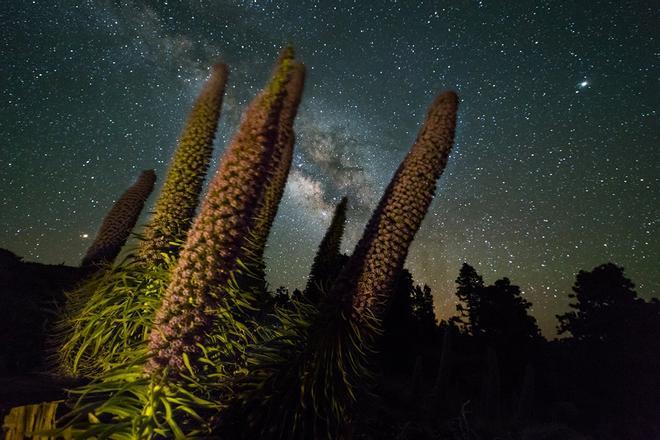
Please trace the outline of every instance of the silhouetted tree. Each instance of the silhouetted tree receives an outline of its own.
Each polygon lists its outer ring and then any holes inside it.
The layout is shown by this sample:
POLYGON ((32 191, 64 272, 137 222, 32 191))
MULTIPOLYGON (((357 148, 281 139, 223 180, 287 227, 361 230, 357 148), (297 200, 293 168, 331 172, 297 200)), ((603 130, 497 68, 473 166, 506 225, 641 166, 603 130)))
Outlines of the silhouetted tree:
POLYGON ((442 334, 442 338, 441 353, 439 361, 438 368, 432 390, 432 395, 438 405, 448 406, 450 382, 455 355, 452 341, 457 330, 455 326, 447 323, 446 321, 442 321, 439 327, 442 334))
POLYGON ((606 429, 615 438, 653 438, 658 431, 647 423, 660 415, 660 400, 652 390, 660 388, 660 355, 660 303, 656 298, 648 302, 637 297, 634 283, 624 275, 624 268, 610 262, 596 267, 591 271, 579 271, 570 297, 577 301, 569 305, 573 310, 557 317, 559 321, 559 334, 570 333, 572 337, 564 341, 570 356, 568 360, 573 388, 579 390, 578 397, 584 407, 589 407, 591 416, 598 424, 609 422, 606 429))
POLYGON ((506 277, 496 281, 493 285, 485 287, 482 292, 475 315, 479 330, 481 336, 498 346, 519 344, 526 341, 530 342, 541 337, 535 318, 529 315, 528 311, 532 304, 521 296, 520 287, 511 284, 510 280, 506 277))
POLYGON ((635 316, 631 313, 635 307, 637 295, 632 281, 624 276, 623 268, 611 263, 607 263, 594 268, 591 272, 581 271, 577 274, 575 283, 572 289, 574 293, 568 296, 577 301, 568 305, 575 310, 557 316, 559 323, 558 330, 559 334, 570 333, 577 341, 605 342, 615 339, 619 339, 632 329, 635 316))
POLYGON ((425 337, 432 336, 436 327, 436 318, 433 303, 433 298, 431 288, 426 285, 416 285, 411 292, 411 306, 412 316, 418 331, 418 335, 425 337))
POLYGON ((384 335, 382 345, 384 368, 389 369, 394 369, 400 372, 410 372, 416 356, 422 354, 426 348, 430 347, 437 334, 436 316, 434 312, 432 290, 427 286, 415 285, 411 273, 403 268, 393 287, 392 300, 383 322, 384 335))
POLYGON ((273 295, 273 302, 275 306, 280 307, 289 307, 291 298, 290 294, 287 288, 283 286, 281 286, 276 289, 276 291, 273 295))
POLYGON ((479 305, 479 300, 484 286, 483 279, 470 264, 463 263, 456 280, 457 286, 456 295, 461 302, 456 306, 459 316, 450 319, 462 332, 474 334, 479 334, 479 326, 477 318, 477 312, 479 305))
POLYGON ((498 358, 495 350, 491 347, 488 347, 486 356, 485 368, 478 410, 478 418, 479 424, 488 431, 496 431, 501 423, 502 419, 502 389, 500 375, 500 368, 498 358))

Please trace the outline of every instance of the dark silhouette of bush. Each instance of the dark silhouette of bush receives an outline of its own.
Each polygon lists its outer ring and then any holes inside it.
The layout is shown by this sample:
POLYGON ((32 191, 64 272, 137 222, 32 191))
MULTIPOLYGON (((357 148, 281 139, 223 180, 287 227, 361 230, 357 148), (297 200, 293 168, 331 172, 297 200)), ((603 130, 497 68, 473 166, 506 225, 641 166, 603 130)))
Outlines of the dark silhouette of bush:
POLYGON ((475 335, 479 333, 478 312, 479 303, 484 285, 482 277, 476 271, 473 267, 466 263, 463 263, 456 281, 457 286, 456 295, 460 302, 456 306, 459 315, 452 318, 452 321, 458 326, 460 330, 466 333, 475 335))

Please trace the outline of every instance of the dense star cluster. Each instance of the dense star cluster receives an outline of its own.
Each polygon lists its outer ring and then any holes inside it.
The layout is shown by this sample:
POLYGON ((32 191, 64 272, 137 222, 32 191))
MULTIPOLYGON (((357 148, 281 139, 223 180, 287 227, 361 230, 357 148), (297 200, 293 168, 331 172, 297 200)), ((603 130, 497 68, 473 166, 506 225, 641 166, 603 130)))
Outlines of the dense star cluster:
POLYGON ((657 295, 660 279, 658 150, 657 75, 652 70, 657 44, 652 17, 657 13, 649 2, 596 1, 575 3, 542 1, 491 2, 301 1, 284 2, 233 0, 190 2, 89 1, 5 2, 0 8, 2 23, 0 81, 0 186, 0 245, 32 261, 78 264, 108 210, 141 170, 155 168, 160 186, 189 109, 215 62, 227 63, 230 70, 213 161, 226 147, 245 107, 269 76, 272 60, 284 44, 291 42, 307 68, 306 89, 295 125, 296 143, 292 166, 266 255, 270 286, 304 287, 312 260, 337 204, 344 195, 349 199, 343 252, 351 251, 381 193, 414 139, 433 96, 443 89, 456 89, 462 99, 455 146, 430 211, 410 251, 407 264, 417 281, 432 286, 439 317, 454 314, 455 279, 464 260, 473 265, 489 282, 506 275, 519 285, 546 335, 554 334, 555 314, 565 312, 575 273, 611 261, 623 266, 642 297, 657 295))

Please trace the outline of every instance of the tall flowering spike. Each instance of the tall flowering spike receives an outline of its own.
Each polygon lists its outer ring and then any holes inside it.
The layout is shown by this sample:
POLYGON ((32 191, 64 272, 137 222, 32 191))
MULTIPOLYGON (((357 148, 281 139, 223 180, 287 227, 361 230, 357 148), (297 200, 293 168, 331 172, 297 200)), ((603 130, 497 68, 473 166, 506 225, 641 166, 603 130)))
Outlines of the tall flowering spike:
POLYGON ((341 268, 341 257, 340 247, 345 225, 347 204, 347 198, 343 197, 339 204, 336 207, 330 224, 320 244, 312 265, 306 287, 304 292, 305 296, 316 303, 320 297, 321 287, 326 286, 334 280, 341 268))
POLYGON ((112 263, 123 247, 136 223, 147 199, 153 190, 156 177, 154 170, 144 170, 140 175, 137 181, 125 191, 112 207, 104 219, 97 235, 82 261, 81 266, 87 267, 104 263, 112 263))
POLYGON ((187 353, 194 360, 199 351, 198 343, 202 343, 215 322, 227 318, 226 314, 231 312, 223 308, 223 301, 232 297, 228 287, 232 274, 239 265, 250 224, 263 194, 264 185, 268 177, 268 163, 276 145, 279 122, 293 61, 286 59, 281 62, 269 84, 248 107, 238 131, 225 153, 182 250, 161 306, 156 315, 149 342, 151 357, 146 366, 146 371, 160 371, 169 366, 169 373, 175 375, 185 369, 183 354, 187 353))
POLYGON ((453 143, 458 102, 458 96, 449 90, 437 96, 429 110, 424 124, 413 146, 397 170, 366 227, 364 233, 333 290, 339 295, 346 291, 348 295, 343 298, 348 305, 352 319, 358 322, 368 315, 381 319, 389 298, 390 289, 398 273, 403 267, 409 247, 427 211, 433 197, 437 180, 444 169, 453 143))
POLYGON ((192 222, 212 155, 213 143, 221 109, 222 100, 228 75, 228 70, 226 64, 215 64, 209 78, 202 89, 195 102, 181 134, 162 189, 154 208, 154 212, 149 224, 144 232, 144 239, 141 243, 138 257, 147 262, 152 263, 161 262, 163 252, 172 251, 171 242, 184 239, 192 222))
MULTIPOLYGON (((264 265, 263 260, 267 239, 276 216, 279 204, 283 195, 293 156, 293 150, 295 139, 293 128, 294 122, 302 95, 305 77, 305 66, 300 63, 293 63, 290 79, 286 87, 286 93, 281 110, 277 136, 277 142, 268 165, 268 176, 259 206, 255 213, 254 222, 250 229, 251 242, 247 249, 255 266, 257 278, 263 278, 264 265)), ((286 53, 292 55, 292 50, 286 50, 280 56, 281 60, 286 53)))

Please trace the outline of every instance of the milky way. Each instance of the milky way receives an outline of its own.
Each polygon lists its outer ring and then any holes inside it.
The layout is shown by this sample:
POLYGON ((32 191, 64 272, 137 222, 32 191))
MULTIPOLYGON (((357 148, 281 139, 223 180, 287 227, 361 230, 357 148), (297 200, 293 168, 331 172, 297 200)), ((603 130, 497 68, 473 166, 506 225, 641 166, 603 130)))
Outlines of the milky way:
POLYGON ((216 144, 216 163, 250 98, 263 86, 281 46, 291 41, 308 69, 308 81, 296 126, 297 140, 293 168, 267 252, 271 286, 302 287, 335 203, 345 194, 350 197, 348 232, 342 248, 349 253, 396 167, 413 142, 428 105, 439 90, 455 89, 462 98, 455 148, 433 204, 411 250, 407 264, 418 282, 432 286, 440 318, 453 314, 455 277, 463 260, 471 263, 490 282, 505 275, 522 287, 545 334, 553 334, 554 314, 564 311, 575 273, 608 261, 623 265, 643 298, 657 295, 660 286, 659 197, 660 160, 657 103, 657 11, 649 2, 484 2, 308 1, 125 2, 11 1, 0 5, 2 61, 0 65, 0 184, 0 244, 31 261, 78 264, 107 210, 143 169, 154 168, 161 179, 190 105, 214 61, 222 60, 230 65, 230 80, 216 144))

